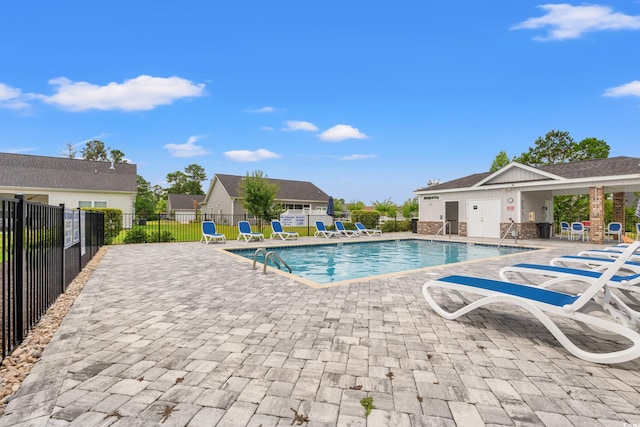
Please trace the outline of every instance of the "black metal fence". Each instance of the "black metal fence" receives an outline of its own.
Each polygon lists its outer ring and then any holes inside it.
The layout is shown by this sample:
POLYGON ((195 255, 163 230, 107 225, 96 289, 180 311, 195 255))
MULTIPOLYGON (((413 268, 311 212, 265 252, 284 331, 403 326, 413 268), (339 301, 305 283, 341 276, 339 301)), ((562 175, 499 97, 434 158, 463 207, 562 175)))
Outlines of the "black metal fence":
MULTIPOLYGON (((145 243, 168 242, 192 242, 201 240, 201 222, 205 220, 215 222, 217 232, 225 235, 228 241, 237 239, 239 233, 237 225, 239 221, 249 221, 253 231, 261 232, 267 239, 272 232, 270 221, 254 218, 246 214, 199 214, 185 214, 163 215, 158 217, 141 219, 123 214, 122 224, 131 224, 131 228, 124 228, 111 240, 110 244, 145 243)), ((283 214, 279 218, 286 231, 296 231, 301 236, 313 236, 316 230, 315 225, 316 221, 323 221, 328 229, 334 229, 333 223, 334 219, 341 219, 347 228, 355 229, 348 218, 335 218, 322 214, 310 214, 288 215, 283 214)), ((400 220, 393 218, 377 225, 385 232, 410 231, 411 227, 410 220, 400 220), (403 222, 408 223, 403 226, 403 222)))
MULTIPOLYGON (((229 241, 237 239, 239 233, 237 225, 239 221, 249 221, 253 231, 261 232, 268 238, 272 232, 270 221, 263 220, 254 218, 245 214, 183 214, 167 215, 150 219, 137 219, 123 214, 123 224, 132 224, 131 228, 123 228, 120 232, 111 242, 112 244, 168 242, 172 241, 181 242, 188 242, 199 241, 202 235, 201 228, 201 222, 205 220, 215 222, 218 233, 223 233, 229 241)), ((324 215, 299 215, 282 222, 287 231, 296 231, 302 236, 312 236, 315 232, 315 220, 321 220, 330 228, 332 223, 331 217, 324 215)))
POLYGON ((102 213, 88 212, 66 209, 62 206, 51 206, 28 202, 21 195, 11 199, 0 199, 0 240, 1 250, 0 269, 1 303, 0 311, 2 360, 18 346, 47 310, 97 252, 104 243, 104 217, 102 213))

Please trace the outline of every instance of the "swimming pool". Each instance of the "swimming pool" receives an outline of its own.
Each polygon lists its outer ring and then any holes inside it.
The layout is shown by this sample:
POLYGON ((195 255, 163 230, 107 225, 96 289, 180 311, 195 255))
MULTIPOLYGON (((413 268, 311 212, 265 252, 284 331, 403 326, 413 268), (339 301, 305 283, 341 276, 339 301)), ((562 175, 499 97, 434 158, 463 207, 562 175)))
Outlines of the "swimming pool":
MULTIPOLYGON (((532 249, 515 247, 473 244, 454 242, 430 241, 418 239, 405 239, 401 240, 392 240, 314 245, 271 247, 265 249, 278 254, 292 270, 292 274, 319 284, 329 284, 341 281, 358 279, 373 276, 446 264, 480 259, 523 252, 532 249)), ((257 248, 248 249, 232 249, 228 251, 252 260, 257 248)), ((259 254, 257 260, 262 267, 264 260, 264 254, 259 254)), ((270 259, 268 265, 275 266, 270 259)))

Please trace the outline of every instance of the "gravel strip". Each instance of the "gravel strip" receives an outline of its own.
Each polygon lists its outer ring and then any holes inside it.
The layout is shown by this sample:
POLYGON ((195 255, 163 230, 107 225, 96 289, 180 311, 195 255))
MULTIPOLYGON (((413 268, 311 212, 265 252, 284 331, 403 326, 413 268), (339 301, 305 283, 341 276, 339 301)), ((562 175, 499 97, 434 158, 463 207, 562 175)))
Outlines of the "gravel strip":
POLYGON ((22 343, 8 356, 2 362, 0 369, 0 416, 4 411, 5 405, 19 388, 22 382, 40 358, 45 347, 51 340, 69 310, 105 254, 108 247, 104 245, 72 282, 64 293, 59 296, 42 318, 30 332, 22 343))

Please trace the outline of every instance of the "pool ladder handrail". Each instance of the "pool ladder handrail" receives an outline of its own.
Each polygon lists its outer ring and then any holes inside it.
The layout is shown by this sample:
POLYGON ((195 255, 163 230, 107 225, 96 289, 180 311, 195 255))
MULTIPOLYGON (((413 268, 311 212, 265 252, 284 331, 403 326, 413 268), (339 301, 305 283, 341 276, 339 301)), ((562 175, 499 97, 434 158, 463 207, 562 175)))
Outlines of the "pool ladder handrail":
MULTIPOLYGON (((498 247, 499 248, 501 247, 502 243, 508 235, 512 228, 514 227, 515 223, 512 219, 511 222, 511 223, 499 242, 498 247)), ((518 234, 516 229, 514 232, 514 236, 515 240, 514 243, 517 243, 518 234)))
POLYGON ((441 232, 443 232, 443 237, 446 233, 446 228, 448 225, 449 229, 449 233, 448 233, 450 240, 452 235, 451 232, 451 223, 448 221, 446 221, 442 226, 433 236, 431 240, 431 242, 433 242, 435 237, 441 232))
POLYGON ((281 263, 285 266, 290 273, 292 273, 291 269, 288 265, 276 252, 272 251, 268 251, 264 248, 258 248, 255 252, 253 258, 253 265, 252 269, 256 270, 257 257, 259 253, 265 253, 263 269, 263 274, 266 274, 266 270, 269 258, 271 258, 278 268, 278 269, 282 270, 281 263))

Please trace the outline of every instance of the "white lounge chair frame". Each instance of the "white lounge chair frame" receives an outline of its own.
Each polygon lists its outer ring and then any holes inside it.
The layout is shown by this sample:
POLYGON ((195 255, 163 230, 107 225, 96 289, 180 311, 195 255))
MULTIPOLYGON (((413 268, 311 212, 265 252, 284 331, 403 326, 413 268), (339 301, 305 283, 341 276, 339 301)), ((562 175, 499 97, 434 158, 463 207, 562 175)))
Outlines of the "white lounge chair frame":
POLYGON ((323 221, 317 221, 315 222, 316 232, 314 233, 314 237, 326 237, 324 238, 339 237, 340 235, 341 234, 337 231, 331 230, 327 230, 325 226, 323 221))
POLYGON ((284 231, 282 224, 279 220, 272 220, 271 223, 272 229, 273 231, 270 236, 270 239, 273 239, 277 237, 282 240, 286 240, 290 238, 293 239, 298 239, 300 233, 284 231))
POLYGON ((239 234, 237 240, 244 238, 245 242, 249 242, 253 240, 257 240, 262 241, 264 240, 264 235, 259 232, 253 232, 251 229, 251 224, 247 221, 239 221, 238 226, 239 234))
MULTIPOLYGON (((617 259, 622 255, 624 247, 619 250, 614 247, 610 247, 603 249, 591 249, 579 252, 577 256, 594 257, 607 258, 612 259, 617 259)), ((640 252, 635 251, 637 252, 630 255, 627 261, 640 262, 640 252)))
POLYGON ((576 280, 584 281, 586 287, 581 294, 570 294, 534 286, 466 276, 451 276, 429 281, 423 287, 424 298, 434 311, 446 319, 455 319, 487 304, 511 304, 524 308, 537 318, 570 353, 584 360, 597 363, 622 363, 640 357, 640 335, 638 331, 638 320, 628 310, 626 305, 618 305, 619 300, 613 296, 606 284, 624 261, 622 257, 614 262, 612 268, 603 273, 598 280, 582 278, 576 280), (610 338, 614 336, 621 336, 631 341, 631 345, 625 349, 606 353, 597 353, 577 347, 556 324, 549 314, 573 320, 586 331, 603 338, 610 338), (436 288, 454 292, 468 304, 458 310, 450 312, 442 308, 431 295, 431 291, 436 288), (471 300, 461 293, 477 294, 483 297, 478 300, 471 300), (591 314, 598 311, 598 317, 591 314))
POLYGON ((349 230, 345 228, 343 222, 337 219, 334 223, 337 230, 341 235, 349 237, 358 237, 360 234, 360 232, 356 230, 349 230))
MULTIPOLYGON (((562 255, 564 256, 557 257, 550 260, 550 265, 566 267, 578 266, 581 268, 597 271, 607 270, 615 260, 615 258, 607 258, 586 256, 574 255, 562 255)), ((640 273, 640 262, 626 261, 620 269, 624 271, 628 271, 633 274, 640 273)))
MULTIPOLYGON (((599 279, 608 269, 613 268, 613 262, 603 271, 573 268, 551 265, 520 263, 502 268, 499 273, 501 279, 505 281, 511 281, 514 277, 527 283, 546 288, 560 282, 569 281, 576 276, 582 278, 599 279), (550 277, 550 279, 541 283, 535 280, 536 276, 550 277)), ((616 271, 607 284, 611 288, 620 290, 635 304, 640 304, 640 274, 637 273, 625 275, 615 274, 624 268, 624 264, 621 264, 620 269, 616 271)), ((640 313, 629 308, 638 319, 640 319, 640 313)))
POLYGON ((376 236, 374 235, 380 236, 382 233, 382 231, 378 229, 368 229, 360 222, 355 222, 354 224, 358 230, 359 232, 364 233, 369 236, 376 236))
POLYGON ((204 242, 209 245, 209 242, 216 241, 226 242, 226 236, 221 233, 217 233, 216 228, 215 222, 211 221, 202 221, 201 226, 202 236, 200 242, 204 242))

